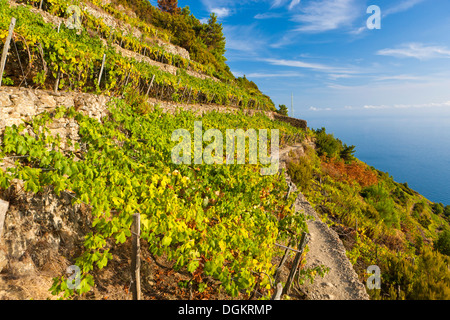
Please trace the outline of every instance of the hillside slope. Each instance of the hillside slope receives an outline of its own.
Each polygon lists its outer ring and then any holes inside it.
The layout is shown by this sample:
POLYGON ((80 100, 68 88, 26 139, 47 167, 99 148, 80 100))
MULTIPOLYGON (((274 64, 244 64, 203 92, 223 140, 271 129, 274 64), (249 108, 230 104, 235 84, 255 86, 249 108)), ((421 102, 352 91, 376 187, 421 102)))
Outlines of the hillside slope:
MULTIPOLYGON (((72 299, 130 299, 131 217, 138 211, 141 216, 143 298, 148 299, 246 299, 271 298, 275 290, 274 275, 284 252, 279 243, 298 250, 304 231, 312 238, 303 254, 298 277, 289 296, 293 299, 368 299, 387 299, 448 298, 450 280, 445 245, 448 218, 441 206, 430 202, 414 191, 352 157, 353 150, 322 130, 310 131, 305 121, 281 116, 274 111, 273 102, 246 78, 230 78, 224 63, 212 46, 195 51, 205 40, 194 16, 174 17, 144 3, 124 0, 110 2, 92 1, 86 6, 79 1, 83 15, 81 30, 70 30, 66 25, 70 0, 45 1, 42 10, 36 8, 40 0, 10 1, 0 0, 0 41, 6 39, 10 19, 16 16, 17 22, 4 77, 6 87, 0 88, 0 198, 9 202, 0 249, 0 297, 4 299, 40 299, 62 297, 72 299), (278 130, 283 163, 278 174, 265 176, 259 171, 268 166, 260 159, 254 164, 223 165, 228 159, 238 160, 237 153, 228 158, 204 138, 202 144, 214 160, 208 165, 194 164, 195 152, 182 159, 189 163, 180 164, 173 161, 172 152, 178 141, 173 135, 183 129, 183 140, 196 135, 199 121, 201 135, 214 128, 226 138, 228 129, 253 129, 278 130), (382 290, 364 290, 368 265, 378 265, 382 271, 382 290), (67 286, 67 266, 80 267, 81 285, 76 292, 67 286), (183 27, 186 21, 186 35, 175 34, 161 25, 183 27), (145 10, 158 22, 157 28, 141 15, 145 10), (190 53, 172 42, 192 48, 190 53), (182 42, 191 34, 193 42, 182 42)), ((294 256, 290 255, 281 272, 283 284, 292 266, 294 256)))

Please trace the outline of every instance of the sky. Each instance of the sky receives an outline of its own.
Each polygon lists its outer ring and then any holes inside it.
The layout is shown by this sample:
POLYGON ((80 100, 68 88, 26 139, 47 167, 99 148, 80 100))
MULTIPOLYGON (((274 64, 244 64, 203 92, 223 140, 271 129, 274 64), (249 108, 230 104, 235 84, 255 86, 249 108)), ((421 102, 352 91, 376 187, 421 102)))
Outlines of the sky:
POLYGON ((291 93, 294 97, 293 116, 305 119, 318 114, 364 114, 369 112, 400 113, 409 111, 426 113, 431 112, 450 112, 450 1, 446 0, 242 0, 201 0, 195 1, 179 0, 179 7, 189 6, 192 13, 203 22, 207 21, 211 12, 217 13, 227 41, 226 52, 227 63, 236 77, 244 75, 255 82, 264 93, 270 96, 276 105, 285 104, 291 111, 291 93), (380 9, 380 28, 373 29, 375 11, 369 9, 373 4, 380 9))

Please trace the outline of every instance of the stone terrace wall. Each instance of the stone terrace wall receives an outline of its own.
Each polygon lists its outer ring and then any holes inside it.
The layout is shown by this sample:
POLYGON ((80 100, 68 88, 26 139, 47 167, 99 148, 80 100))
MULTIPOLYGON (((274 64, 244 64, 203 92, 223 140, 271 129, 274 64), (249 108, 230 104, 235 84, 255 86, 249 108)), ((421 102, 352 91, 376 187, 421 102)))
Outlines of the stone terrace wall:
POLYGON ((294 127, 304 129, 308 128, 307 127, 307 121, 295 118, 293 118, 285 116, 275 113, 273 113, 274 119, 288 123, 294 127))
POLYGON ((91 117, 100 120, 103 116, 107 115, 106 103, 110 100, 105 96, 99 96, 85 93, 73 92, 55 93, 51 91, 34 89, 11 87, 0 87, 0 133, 6 127, 14 124, 19 125, 24 120, 28 120, 32 117, 45 111, 53 111, 57 106, 73 107, 91 117))
MULTIPOLYGON (((53 111, 57 106, 73 107, 84 114, 89 116, 98 120, 107 115, 107 104, 110 100, 109 97, 77 92, 67 92, 55 93, 51 91, 34 89, 11 87, 0 87, 0 134, 6 126, 10 126, 14 124, 19 125, 24 120, 29 120, 34 116, 45 111, 53 111)), ((211 104, 184 104, 172 102, 161 101, 151 98, 148 101, 153 104, 158 104, 166 112, 173 113, 178 109, 190 110, 201 116, 203 113, 215 110, 219 112, 232 113, 239 112, 241 109, 234 107, 211 104)), ((282 121, 290 124, 295 127, 305 129, 307 128, 307 122, 304 120, 283 116, 275 112, 256 110, 244 110, 245 113, 252 115, 256 113, 265 113, 270 119, 282 121)), ((64 124, 59 124, 55 121, 52 125, 52 130, 65 130, 64 124)))
MULTIPOLYGON (((55 93, 51 91, 39 90, 11 87, 0 87, 0 135, 6 126, 19 125, 37 115, 46 111, 50 112, 54 110, 59 106, 72 107, 86 115, 98 120, 107 115, 107 107, 108 97, 82 93, 73 92, 55 93)), ((78 133, 79 129, 77 122, 73 119, 68 119, 63 118, 55 119, 49 126, 51 134, 55 136, 59 134, 62 139, 62 146, 65 147, 66 137, 74 141, 79 141, 78 133)), ((0 162, 0 169, 10 164, 0 162)), ((32 132, 31 128, 27 128, 31 134, 32 132)), ((0 136, 0 144, 2 143, 0 136)))

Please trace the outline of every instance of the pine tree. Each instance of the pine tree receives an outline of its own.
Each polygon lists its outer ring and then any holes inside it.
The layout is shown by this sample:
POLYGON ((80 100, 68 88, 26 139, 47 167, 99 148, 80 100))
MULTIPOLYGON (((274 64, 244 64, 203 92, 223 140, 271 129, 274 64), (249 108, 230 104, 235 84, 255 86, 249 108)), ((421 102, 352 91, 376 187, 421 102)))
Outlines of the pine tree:
POLYGON ((178 14, 182 11, 181 10, 178 6, 178 0, 158 0, 158 6, 162 12, 163 11, 168 12, 172 14, 178 14))
POLYGON ((218 16, 214 13, 211 13, 208 23, 204 25, 204 36, 202 37, 204 42, 208 48, 208 49, 219 61, 224 59, 226 41, 223 32, 223 28, 222 24, 217 21, 218 16))
POLYGON ((283 105, 279 105, 279 109, 276 111, 280 114, 287 116, 288 114, 288 107, 287 109, 286 105, 282 104, 283 105))

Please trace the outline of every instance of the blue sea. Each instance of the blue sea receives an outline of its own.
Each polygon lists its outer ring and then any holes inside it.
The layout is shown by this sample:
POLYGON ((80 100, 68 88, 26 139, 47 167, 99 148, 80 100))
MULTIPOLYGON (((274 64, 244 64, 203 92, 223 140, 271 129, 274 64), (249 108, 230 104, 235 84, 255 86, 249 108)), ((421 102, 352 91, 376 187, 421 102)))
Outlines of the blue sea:
POLYGON ((407 182, 409 187, 423 195, 431 201, 450 205, 450 112, 441 108, 423 110, 365 111, 353 112, 349 110, 312 112, 308 111, 302 116, 296 116, 308 121, 308 126, 315 129, 325 127, 327 133, 331 133, 348 145, 356 145, 356 157, 370 165, 382 171, 387 172, 398 182, 402 183, 407 182))

